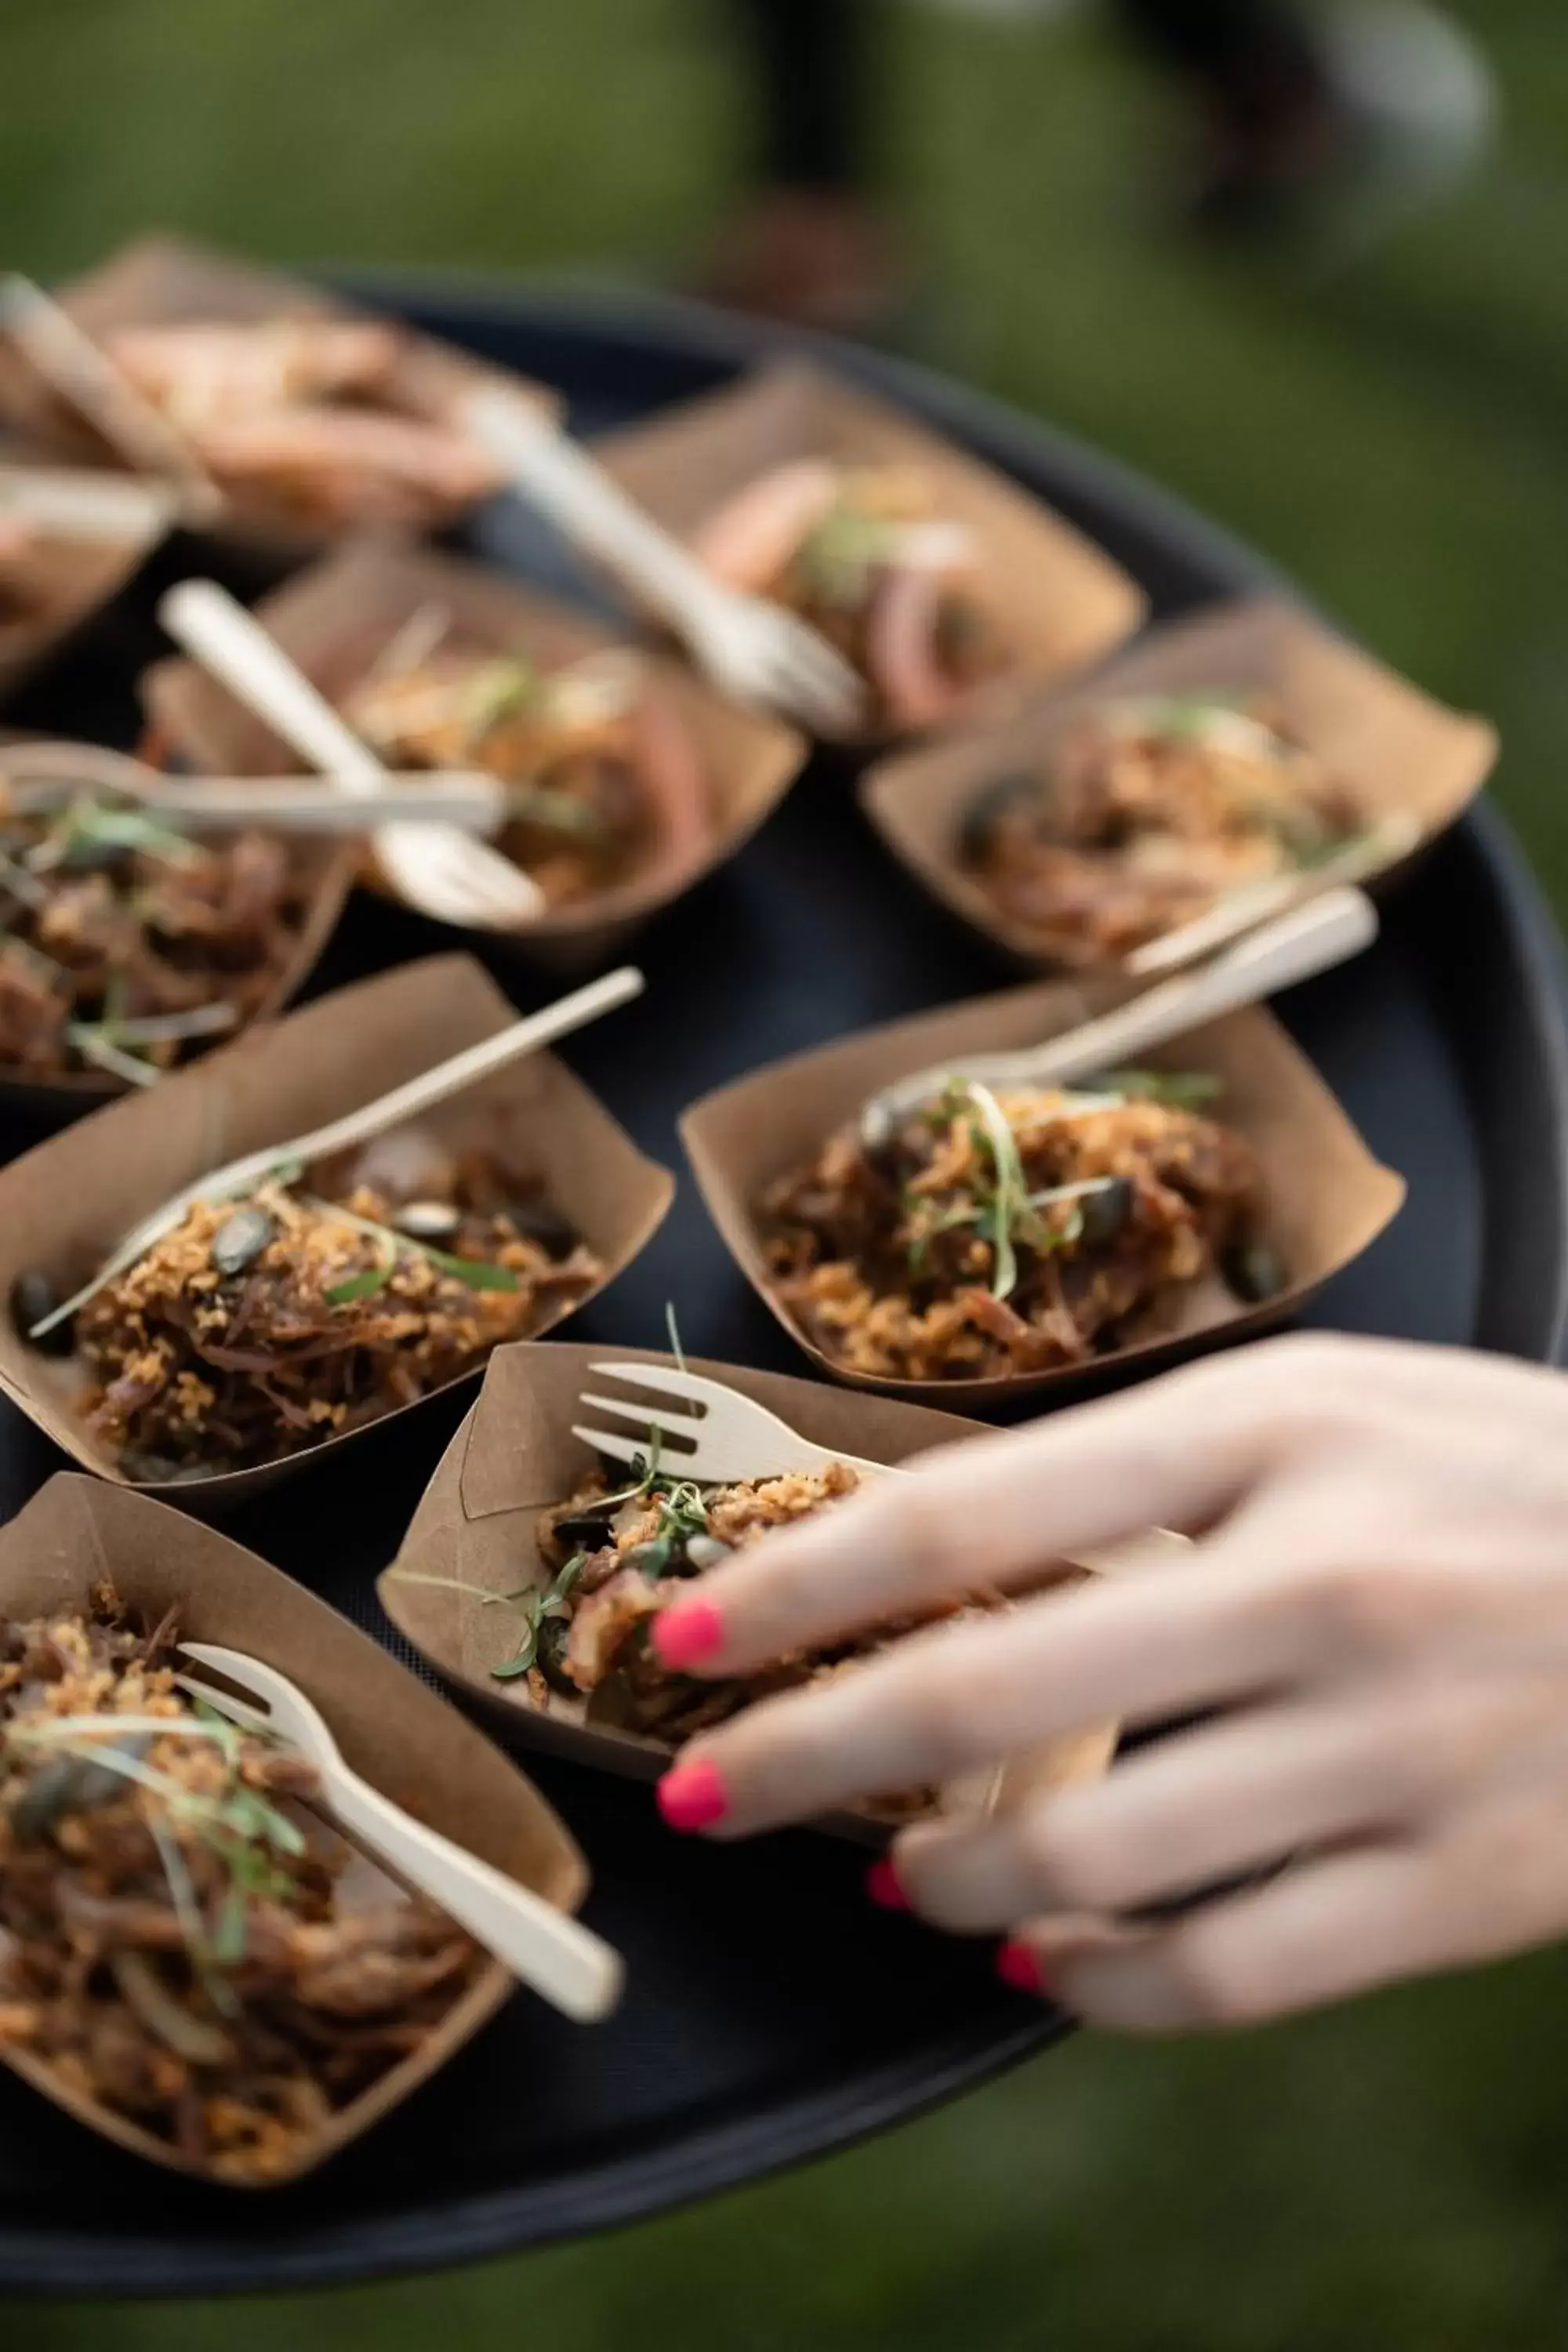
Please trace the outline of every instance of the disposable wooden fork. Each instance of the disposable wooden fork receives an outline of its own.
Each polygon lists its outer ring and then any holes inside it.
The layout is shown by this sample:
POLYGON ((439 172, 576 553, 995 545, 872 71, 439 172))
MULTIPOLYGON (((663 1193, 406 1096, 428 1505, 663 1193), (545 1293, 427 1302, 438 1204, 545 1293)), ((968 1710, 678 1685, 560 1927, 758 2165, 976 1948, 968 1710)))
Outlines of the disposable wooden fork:
MULTIPOLYGON (((289 744, 300 757, 331 779, 344 793, 367 803, 384 790, 388 771, 249 613, 213 582, 190 580, 166 593, 158 614, 171 636, 289 744)), ((406 901, 437 919, 463 928, 506 931, 522 929, 545 910, 544 896, 528 875, 499 852, 448 824, 376 824, 372 839, 376 858, 394 887, 406 901)))
POLYGON ((770 1410, 718 1381, 671 1367, 605 1361, 589 1367, 593 1376, 624 1381, 675 1402, 659 1405, 584 1392, 579 1406, 634 1422, 641 1433, 635 1438, 604 1427, 574 1426, 573 1433, 610 1460, 626 1464, 647 1453, 650 1433, 658 1432, 661 1462, 678 1475, 707 1485, 819 1469, 838 1461, 868 1475, 884 1475, 888 1466, 818 1445, 802 1436, 770 1410))
POLYGON ((175 1226, 196 1202, 237 1196, 287 1166, 305 1164, 370 1141, 521 1058, 584 1026, 640 994, 645 984, 641 971, 626 966, 582 988, 306 1136, 281 1140, 213 1170, 179 1192, 128 1232, 89 1284, 28 1329, 35 1340, 68 1318, 175 1226))
POLYGON ((79 413, 133 470, 168 484, 187 520, 208 523, 223 511, 226 501, 186 439, 42 289, 18 272, 0 278, 0 330, 8 335, 45 381, 79 413))
POLYGON ((1342 888, 1324 894, 1222 949, 1201 966, 1159 984, 1119 1008, 1032 1047, 1009 1052, 968 1055, 904 1077, 871 1097, 860 1111, 860 1136, 872 1146, 897 1122, 939 1094, 951 1077, 1003 1088, 1058 1088, 1127 1064, 1160 1045, 1342 962, 1373 944, 1379 922, 1373 903, 1359 889, 1342 888))
MULTIPOLYGON (((606 1459, 629 1466, 657 1444, 661 1467, 703 1486, 823 1470, 837 1462, 872 1477, 905 1475, 898 1468, 808 1441, 771 1410, 717 1381, 672 1366, 606 1361, 589 1366, 591 1375, 653 1392, 653 1402, 583 1392, 579 1407, 636 1424, 637 1436, 604 1424, 574 1424, 573 1433, 606 1459)), ((1079 1555, 1074 1564, 1101 1574, 1125 1574, 1173 1564, 1191 1549, 1186 1538, 1164 1529, 1152 1529, 1120 1545, 1079 1555)))
POLYGON ((366 833, 378 821, 436 819, 479 835, 493 835, 508 821, 507 788, 496 778, 475 772, 387 773, 374 809, 323 782, 302 778, 171 777, 127 755, 67 741, 21 742, 0 749, 0 778, 22 810, 66 806, 75 793, 102 791, 124 797, 182 831, 228 831, 257 826, 347 836, 366 833))
POLYGON ((323 1801, 345 1831, 435 1902, 511 1972, 566 2014, 582 2022, 601 2020, 617 2004, 625 1974, 619 1956, 590 1930, 537 1894, 409 1814, 349 1768, 326 1721, 305 1694, 279 1670, 248 1655, 220 1645, 184 1641, 182 1654, 247 1693, 245 1701, 197 1675, 179 1675, 179 1686, 227 1720, 252 1733, 277 1738, 307 1758, 317 1770, 323 1801))
POLYGON ((685 638, 693 656, 721 690, 740 701, 777 710, 826 735, 852 731, 864 714, 865 692, 852 667, 820 632, 768 599, 736 593, 713 577, 679 541, 652 520, 593 458, 552 423, 510 395, 487 389, 469 397, 462 419, 471 437, 510 471, 515 490, 536 504, 578 545, 605 566, 685 638))

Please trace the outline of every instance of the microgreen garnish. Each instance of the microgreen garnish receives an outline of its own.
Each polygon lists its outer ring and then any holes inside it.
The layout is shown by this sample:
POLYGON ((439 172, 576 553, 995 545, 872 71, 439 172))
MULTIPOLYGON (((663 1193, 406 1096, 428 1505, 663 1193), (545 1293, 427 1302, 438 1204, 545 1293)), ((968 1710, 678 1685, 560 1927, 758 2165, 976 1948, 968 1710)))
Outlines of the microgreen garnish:
POLYGON ((490 1670, 495 1679, 515 1679, 527 1673, 537 1662, 539 1643, 545 1623, 570 1616, 569 1596, 589 1556, 579 1550, 564 1563, 549 1586, 538 1587, 514 1601, 523 1619, 523 1633, 514 1656, 490 1670))
POLYGON ((505 719, 517 714, 536 698, 540 686, 539 675, 531 663, 521 657, 500 656, 479 670, 472 680, 468 721, 479 740, 505 719))
POLYGON ((102 851, 137 853, 166 864, 184 865, 199 858, 203 853, 184 834, 135 808, 109 805, 83 796, 71 802, 58 821, 25 857, 28 866, 35 875, 69 866, 79 855, 102 851))
POLYGON ((683 1375, 688 1369, 680 1339, 674 1304, 667 1300, 665 1311, 666 1327, 671 1353, 683 1375))
POLYGON ((305 1205, 351 1226, 379 1243, 384 1253, 381 1265, 351 1277, 325 1291, 330 1305, 347 1304, 379 1292, 392 1276, 399 1252, 424 1257, 446 1274, 475 1290, 517 1291, 521 1286, 517 1272, 489 1261, 471 1260, 453 1255, 374 1220, 360 1216, 337 1203, 305 1195, 305 1205))
POLYGON ((125 1715, 77 1715, 12 1724, 0 1732, 0 1748, 22 1758, 42 1751, 100 1768, 157 1798, 170 1822, 187 1830, 218 1857, 230 1879, 217 1931, 208 1937, 184 1861, 163 1822, 153 1815, 148 1822, 169 1882, 172 1902, 194 1964, 205 1981, 209 1970, 244 1956, 245 1899, 252 1893, 287 1895, 293 1882, 273 1858, 295 1859, 306 1852, 303 1833, 273 1803, 240 1779, 240 1737, 237 1727, 198 1701, 195 1714, 173 1717, 125 1715), (222 1751, 228 1769, 228 1785, 218 1794, 195 1791, 119 1745, 132 1733, 160 1738, 205 1739, 222 1751))

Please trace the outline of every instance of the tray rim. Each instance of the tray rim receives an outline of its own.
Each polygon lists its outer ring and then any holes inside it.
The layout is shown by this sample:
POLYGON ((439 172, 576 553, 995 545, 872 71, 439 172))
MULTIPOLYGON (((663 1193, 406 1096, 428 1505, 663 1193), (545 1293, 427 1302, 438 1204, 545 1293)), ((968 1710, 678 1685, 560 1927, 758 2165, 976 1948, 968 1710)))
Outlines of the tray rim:
MULTIPOLYGON (((904 2052, 843 2083, 823 2083, 790 2103, 696 2128, 649 2167, 647 2145, 502 2189, 467 2193, 390 2218, 377 2212, 274 2236, 226 2233, 110 2239, 81 2230, 47 2235, 0 2224, 0 2289, 14 2295, 196 2296, 326 2287, 466 2263, 627 2223, 847 2147, 982 2084, 1071 2032, 1070 2020, 1022 2000, 967 2016, 925 2046, 917 2075, 904 2052)), ((460 318, 469 332, 555 330, 613 358, 615 347, 725 372, 800 351, 900 401, 1026 480, 1048 474, 1065 511, 1079 520, 1079 501, 1117 516, 1200 591, 1190 602, 1267 588, 1306 601, 1285 574, 1219 525, 1121 462, 997 401, 907 361, 733 320, 696 303, 556 276, 322 269, 310 274, 451 333, 460 318)), ((1549 908, 1500 813, 1484 801, 1469 812, 1409 886, 1413 893, 1463 891, 1473 920, 1479 879, 1495 942, 1506 947, 1511 985, 1531 1012, 1530 1050, 1540 1091, 1531 1099, 1534 1141, 1550 1162, 1553 1262, 1501 1301, 1534 1247, 1517 1218, 1495 1213, 1494 1163, 1482 1150, 1482 1246, 1477 1304, 1478 1344, 1545 1361, 1563 1361, 1568 1344, 1568 967, 1549 908)), ((1482 1147, 1489 1138, 1472 1068, 1456 1071, 1482 1147)))

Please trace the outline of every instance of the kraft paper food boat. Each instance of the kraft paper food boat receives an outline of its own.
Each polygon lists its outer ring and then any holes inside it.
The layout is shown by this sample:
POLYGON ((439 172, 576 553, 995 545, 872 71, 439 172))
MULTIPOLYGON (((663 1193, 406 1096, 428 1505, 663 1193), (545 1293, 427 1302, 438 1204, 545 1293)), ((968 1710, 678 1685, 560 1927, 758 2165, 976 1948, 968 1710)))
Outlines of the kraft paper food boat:
POLYGON ((965 814, 987 784, 1013 774, 1041 775, 1075 721, 1099 709, 1143 697, 1231 696, 1262 702, 1285 738, 1317 755, 1328 774, 1351 790, 1370 828, 1387 819, 1413 819, 1423 843, 1446 831, 1479 791, 1497 757, 1497 733, 1485 720, 1451 711, 1284 599, 1261 598, 1219 606, 1153 630, 1073 688, 1026 697, 1009 715, 953 735, 940 744, 880 762, 861 780, 861 800, 870 822, 910 872, 960 918, 1010 952, 1037 965, 1045 959, 1028 929, 1000 908, 960 856, 959 835, 965 814))
POLYGON ((868 1097, 898 1078, 962 1062, 969 1055, 1026 1047, 1062 1033, 1126 994, 1111 987, 1058 982, 1022 988, 877 1028, 768 1066, 708 1095, 687 1110, 680 1123, 685 1150, 710 1214, 738 1265, 784 1328, 819 1369, 840 1381, 933 1404, 984 1412, 1109 1370, 1151 1370, 1218 1341, 1251 1336, 1292 1316, 1320 1286, 1366 1250, 1405 1200, 1404 1180, 1376 1161, 1327 1087, 1274 1017, 1259 1008, 1234 1013, 1139 1056, 1152 1070, 1212 1074, 1222 1084, 1213 1114, 1246 1137, 1260 1155, 1268 1193, 1264 1239, 1281 1257, 1288 1286, 1263 1304, 1243 1305, 1217 1281, 1196 1286, 1166 1322, 1154 1322, 1135 1342, 1077 1366, 978 1379, 920 1381, 875 1378, 847 1370, 814 1343, 776 1296, 763 1257, 753 1208, 768 1184, 813 1157, 829 1135, 855 1118, 868 1097))
MULTIPOLYGON (((330 995, 181 1073, 65 1130, 0 1172, 0 1301, 24 1269, 43 1268, 66 1294, 90 1278, 128 1229, 209 1170, 247 1152, 312 1131, 512 1024, 513 1009, 477 963, 456 955, 425 960, 330 995)), ((482 1142, 523 1173, 537 1174, 605 1265, 605 1285, 630 1263, 662 1222, 674 1191, 670 1174, 643 1156, 595 1096, 549 1053, 534 1053, 421 1116, 419 1124, 453 1147, 482 1142)), ((92 1434, 79 1407, 86 1379, 79 1360, 49 1357, 28 1346, 8 1309, 0 1308, 0 1389, 85 1468, 132 1486, 113 1454, 92 1434)), ((176 1494, 183 1507, 212 1511, 353 1444, 369 1431, 420 1411, 426 1398, 280 1461, 186 1482, 145 1481, 139 1492, 176 1494)), ((566 1305, 545 1328, 588 1301, 566 1305)))
MULTIPOLYGON (((1142 591, 1111 559, 1039 499, 887 403, 818 368, 791 362, 595 442, 595 454, 648 514, 688 542, 719 507, 755 478, 790 460, 815 456, 855 465, 900 464, 918 468, 931 483, 935 513, 971 530, 978 556, 973 593, 1005 642, 1016 648, 1018 668, 1009 677, 1060 678, 1103 657, 1139 626, 1147 608, 1142 591)), ((980 708, 1002 684, 980 688, 980 708)))
MULTIPOLYGON (((443 1675, 505 1717, 517 1732, 540 1747, 618 1773, 652 1780, 668 1761, 669 1746, 642 1735, 588 1722, 584 1704, 551 1694, 548 1708, 540 1708, 523 1678, 498 1681, 491 1671, 516 1649, 518 1620, 509 1609, 483 1606, 483 1595, 512 1592, 548 1580, 536 1544, 541 1510, 571 1496, 597 1459, 571 1429, 584 1418, 580 1396, 606 1384, 590 1370, 609 1353, 619 1362, 670 1365, 672 1356, 646 1350, 522 1343, 501 1348, 491 1359, 479 1399, 452 1441, 419 1506, 397 1559, 377 1585, 383 1605, 400 1632, 443 1675)), ((765 1406, 816 1444, 890 1465, 984 1432, 981 1425, 916 1405, 837 1391, 806 1381, 689 1358, 689 1370, 718 1381, 765 1406)), ((996 1809, 1104 1772, 1117 1746, 1117 1727, 1103 1726, 1050 1745, 978 1781, 969 1778, 942 1792, 942 1810, 996 1809)), ((889 1833, 870 1814, 833 1815, 822 1825, 878 1843, 889 1833)), ((1085 1571, 1063 1563, 1060 1579, 1076 1581, 1085 1571)))
MULTIPOLYGON (((626 642, 500 572, 401 542, 361 542, 298 576, 256 609, 268 632, 329 699, 341 704, 407 623, 432 608, 450 616, 451 642, 489 653, 522 654, 548 668, 626 642)), ((578 971, 612 958, 645 920, 737 853, 783 798, 805 757, 805 740, 785 726, 729 705, 681 665, 639 655, 652 689, 664 698, 695 745, 708 781, 712 823, 707 841, 674 858, 657 856, 621 886, 542 917, 517 934, 485 933, 487 947, 505 946, 550 969, 578 971)), ((153 726, 197 767, 251 774, 288 772, 298 764, 275 737, 221 686, 185 660, 157 665, 143 683, 153 726)))
MULTIPOLYGON (((105 1580, 150 1626, 175 1610, 181 1634, 241 1650, 281 1670, 314 1701, 329 1722, 349 1764, 384 1794, 564 1912, 577 1911, 588 1888, 588 1872, 576 1845, 531 1782, 490 1742, 371 1638, 265 1560, 181 1513, 77 1474, 58 1474, 0 1533, 0 1614, 16 1619, 79 1612, 95 1584, 105 1580)), ((450 2060, 494 2016, 517 1988, 509 1971, 491 1959, 417 2049, 302 2146, 289 2179, 315 2168, 389 2114, 450 2060)), ((165 2142, 60 2081, 47 2063, 21 2050, 0 2047, 0 2061, 76 2118, 140 2157, 211 2179, 165 2142)))
POLYGON ((9 694, 70 635, 120 592, 166 533, 173 520, 173 500, 157 486, 4 461, 15 453, 0 452, 0 521, 36 520, 39 541, 0 586, 0 695, 9 694), (68 519, 72 503, 81 505, 82 520, 73 525, 68 519), (16 611, 6 614, 6 590, 16 598, 16 611))
MULTIPOLYGON (((192 323, 244 324, 284 317, 363 319, 377 314, 303 281, 175 236, 155 234, 135 239, 96 268, 54 291, 54 298, 74 323, 94 341, 117 329, 192 323)), ((390 387, 397 406, 430 418, 448 415, 465 394, 483 383, 501 386, 552 415, 561 407, 555 393, 429 337, 405 329, 405 343, 390 387)), ((124 463, 0 338, 0 410, 36 442, 77 463, 124 463)), ((295 556, 344 531, 304 520, 285 503, 258 495, 227 505, 207 531, 295 556)))
MULTIPOLYGON (((271 1019, 301 992, 322 958, 337 927, 354 878, 359 854, 355 844, 298 836, 293 848, 308 883, 307 907, 291 952, 281 964, 271 984, 245 1029, 229 1033, 216 1043, 234 1042, 259 1022, 271 1019)), ((28 1072, 15 1065, 0 1064, 0 1103, 72 1115, 132 1091, 130 1081, 106 1070, 84 1070, 50 1076, 28 1072)), ((95 745, 80 745, 83 781, 100 777, 112 788, 120 756, 95 745)), ((7 750, 14 744, 26 750, 26 738, 0 736, 0 779, 5 775, 7 750)))

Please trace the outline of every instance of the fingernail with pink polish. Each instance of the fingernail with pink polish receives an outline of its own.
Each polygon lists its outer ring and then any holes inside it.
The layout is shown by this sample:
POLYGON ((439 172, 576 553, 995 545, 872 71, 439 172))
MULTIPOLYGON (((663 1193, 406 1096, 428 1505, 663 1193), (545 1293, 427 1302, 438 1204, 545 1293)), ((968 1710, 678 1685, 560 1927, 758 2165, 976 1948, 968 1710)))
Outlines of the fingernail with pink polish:
POLYGON ((713 1656, 721 1645, 723 1632, 722 1619, 717 1604, 700 1598, 678 1602, 660 1611, 653 1619, 651 1639, 656 1654, 663 1664, 674 1670, 684 1671, 713 1656))
POLYGON ((660 1779, 656 1790, 657 1802, 666 1824, 677 1832, 690 1832, 709 1828, 722 1819, 728 1810, 728 1798, 718 1769, 705 1758, 677 1764, 660 1779))
POLYGON ((994 1962, 996 1974, 1009 1989, 1047 2000, 1056 1999, 1056 1988, 1050 1973, 1036 1950, 1022 1939, 1014 1938, 1004 1942, 997 1950, 994 1962))
POLYGON ((891 1912, 907 1912, 910 1907, 910 1900, 900 1882, 894 1865, 889 1859, 883 1857, 873 1863, 865 1874, 865 1891, 874 1905, 891 1912))

